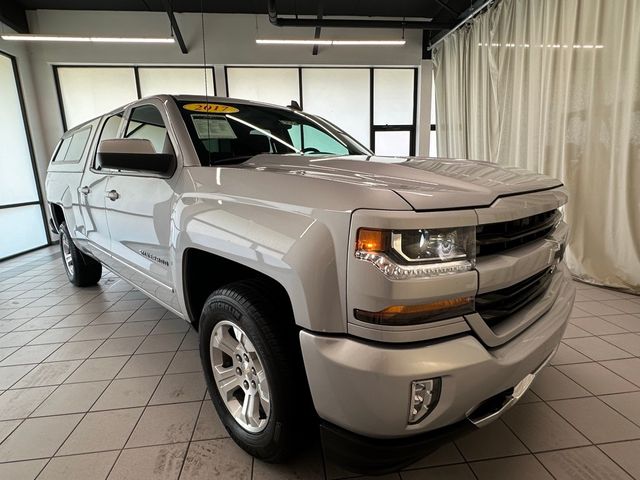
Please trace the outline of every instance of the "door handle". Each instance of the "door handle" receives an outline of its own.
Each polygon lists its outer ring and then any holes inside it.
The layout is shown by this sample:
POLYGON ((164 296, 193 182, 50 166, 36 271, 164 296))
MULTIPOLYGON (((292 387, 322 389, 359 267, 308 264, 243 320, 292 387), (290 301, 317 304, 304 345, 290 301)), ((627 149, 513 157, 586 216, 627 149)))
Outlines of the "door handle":
POLYGON ((106 195, 106 197, 113 201, 117 200, 119 197, 119 195, 117 191, 115 190, 110 190, 106 195))
POLYGON ((91 191, 89 187, 87 186, 83 186, 80 190, 81 193, 85 195, 88 195, 90 192, 91 191))

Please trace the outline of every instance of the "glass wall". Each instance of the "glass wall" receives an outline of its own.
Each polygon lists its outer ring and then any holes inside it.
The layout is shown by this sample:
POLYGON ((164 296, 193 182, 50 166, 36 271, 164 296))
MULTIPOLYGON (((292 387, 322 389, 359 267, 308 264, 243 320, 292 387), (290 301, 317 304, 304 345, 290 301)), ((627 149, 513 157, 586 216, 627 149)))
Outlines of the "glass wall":
POLYGON ((213 68, 193 67, 125 67, 97 66, 56 66, 55 69, 60 98, 59 98, 65 130, 73 127, 128 103, 146 96, 163 93, 169 94, 216 95, 213 68))
POLYGON ((39 195, 30 145, 25 120, 15 61, 12 57, 0 52, 0 146, 0 169, 2 173, 0 180, 0 259, 46 245, 48 241, 46 233, 41 200, 39 195))
POLYGON ((253 67, 235 66, 226 68, 228 96, 285 105, 296 99, 304 110, 324 117, 343 129, 380 155, 415 155, 415 135, 416 113, 415 96, 417 70, 413 68, 348 68, 326 67, 253 67))

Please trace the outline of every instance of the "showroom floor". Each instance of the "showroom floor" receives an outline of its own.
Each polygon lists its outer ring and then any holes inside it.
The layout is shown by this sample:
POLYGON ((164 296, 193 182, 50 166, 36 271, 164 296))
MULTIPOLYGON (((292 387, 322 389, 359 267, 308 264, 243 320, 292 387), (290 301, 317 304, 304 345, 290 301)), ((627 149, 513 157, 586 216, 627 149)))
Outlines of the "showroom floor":
MULTIPOLYGON (((288 466, 272 466, 250 458, 227 437, 208 399, 199 363, 196 334, 184 323, 111 274, 104 275, 98 287, 80 290, 67 283, 57 248, 50 247, 0 264, 0 479, 189 479, 222 478, 226 479, 347 478, 351 475, 323 459, 315 438, 297 460, 288 466)), ((498 422, 439 451, 405 471, 379 478, 392 479, 617 479, 640 478, 640 298, 577 283, 577 303, 561 349, 522 402, 498 422)))

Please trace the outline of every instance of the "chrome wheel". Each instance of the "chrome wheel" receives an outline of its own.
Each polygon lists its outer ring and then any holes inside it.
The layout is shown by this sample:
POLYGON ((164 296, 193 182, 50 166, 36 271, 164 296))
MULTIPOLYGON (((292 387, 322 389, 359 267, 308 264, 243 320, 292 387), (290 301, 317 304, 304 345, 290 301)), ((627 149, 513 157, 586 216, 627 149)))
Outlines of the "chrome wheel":
POLYGON ((73 277, 74 273, 74 267, 73 260, 71 252, 70 241, 67 235, 63 232, 60 239, 62 245, 62 249, 63 257, 65 268, 69 277, 73 277))
POLYGON ((211 334, 210 345, 210 352, 211 364, 215 383, 219 393, 227 409, 241 427, 250 432, 255 433, 261 432, 267 425, 270 413, 270 398, 268 380, 261 360, 255 348, 244 331, 232 322, 224 320, 216 324, 211 334))

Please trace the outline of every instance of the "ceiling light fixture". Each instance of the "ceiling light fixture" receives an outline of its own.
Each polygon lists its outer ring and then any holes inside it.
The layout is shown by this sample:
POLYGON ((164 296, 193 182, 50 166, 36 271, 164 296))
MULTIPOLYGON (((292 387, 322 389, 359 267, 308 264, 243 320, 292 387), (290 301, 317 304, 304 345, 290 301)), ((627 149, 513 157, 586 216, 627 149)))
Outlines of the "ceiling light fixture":
POLYGON ((346 46, 350 45, 353 46, 401 46, 406 44, 406 40, 322 40, 318 39, 306 40, 284 39, 256 39, 256 44, 281 45, 322 45, 331 46, 329 45, 346 46))
POLYGON ((72 36, 54 35, 24 34, 11 34, 7 35, 0 35, 3 40, 16 41, 69 42, 96 43, 162 43, 167 44, 176 42, 173 37, 97 37, 72 36))

